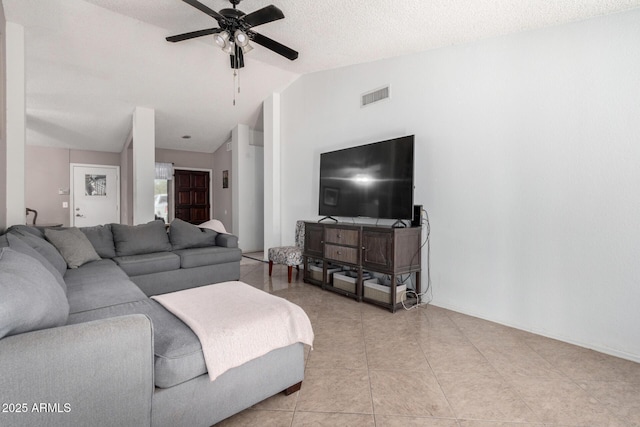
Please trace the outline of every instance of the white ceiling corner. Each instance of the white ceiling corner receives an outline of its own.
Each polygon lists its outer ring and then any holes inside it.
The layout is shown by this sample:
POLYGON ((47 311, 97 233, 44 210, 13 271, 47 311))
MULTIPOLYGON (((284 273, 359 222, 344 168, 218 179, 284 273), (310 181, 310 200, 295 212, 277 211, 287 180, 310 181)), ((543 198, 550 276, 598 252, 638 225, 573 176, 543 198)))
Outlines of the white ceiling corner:
MULTIPOLYGON (((27 98, 27 143, 36 145, 119 152, 129 134, 133 109, 137 106, 156 108, 156 143, 159 148, 211 152, 224 143, 231 129, 239 122, 260 129, 262 101, 303 74, 408 54, 475 40, 587 19, 640 6, 640 0, 540 0, 526 1, 500 0, 348 0, 243 0, 238 8, 248 13, 272 3, 284 12, 286 19, 259 26, 255 30, 300 52, 299 58, 292 62, 260 46, 245 56, 246 67, 240 70, 240 92, 233 107, 233 76, 228 57, 212 45, 208 37, 173 44, 163 40, 166 36, 218 26, 214 19, 179 0, 1 0, 7 20, 25 27, 27 98), (186 134, 193 136, 186 142, 180 137, 186 134)), ((230 6, 227 0, 200 0, 215 11, 230 6)))

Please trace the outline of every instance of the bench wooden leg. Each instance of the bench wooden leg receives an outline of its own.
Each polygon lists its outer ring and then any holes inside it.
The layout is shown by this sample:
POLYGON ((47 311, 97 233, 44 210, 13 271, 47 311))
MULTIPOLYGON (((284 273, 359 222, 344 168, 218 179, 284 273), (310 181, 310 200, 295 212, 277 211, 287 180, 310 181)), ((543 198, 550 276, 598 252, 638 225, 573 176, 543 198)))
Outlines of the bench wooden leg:
POLYGON ((288 266, 288 283, 291 283, 292 277, 292 266, 288 266))
POLYGON ((273 275, 272 274, 273 265, 273 261, 270 260, 269 263, 269 276, 273 275))
POLYGON ((300 390, 301 388, 302 382, 300 382, 298 383, 293 385, 284 390, 284 394, 288 396, 300 390))

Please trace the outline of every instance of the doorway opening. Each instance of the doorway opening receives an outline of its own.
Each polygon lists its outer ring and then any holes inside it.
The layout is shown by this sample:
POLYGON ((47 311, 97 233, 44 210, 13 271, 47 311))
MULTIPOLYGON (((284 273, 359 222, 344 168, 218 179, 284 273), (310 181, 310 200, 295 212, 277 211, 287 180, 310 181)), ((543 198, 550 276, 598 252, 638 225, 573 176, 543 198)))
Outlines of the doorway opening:
POLYGON ((168 179, 155 179, 154 184, 154 214, 156 220, 161 219, 166 223, 170 222, 169 218, 168 189, 168 179))

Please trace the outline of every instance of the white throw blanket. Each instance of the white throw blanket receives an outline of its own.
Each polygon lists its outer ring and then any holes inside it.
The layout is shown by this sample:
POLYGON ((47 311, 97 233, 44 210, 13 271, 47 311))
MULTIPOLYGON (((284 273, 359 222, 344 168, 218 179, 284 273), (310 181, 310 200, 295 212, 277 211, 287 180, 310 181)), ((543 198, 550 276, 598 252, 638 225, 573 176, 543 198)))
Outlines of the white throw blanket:
POLYGON ((299 342, 312 345, 314 336, 309 318, 300 307, 282 298, 272 295, 241 282, 232 281, 184 290, 152 297, 191 328, 200 340, 209 376, 211 381, 230 369, 262 356, 273 350, 299 342))

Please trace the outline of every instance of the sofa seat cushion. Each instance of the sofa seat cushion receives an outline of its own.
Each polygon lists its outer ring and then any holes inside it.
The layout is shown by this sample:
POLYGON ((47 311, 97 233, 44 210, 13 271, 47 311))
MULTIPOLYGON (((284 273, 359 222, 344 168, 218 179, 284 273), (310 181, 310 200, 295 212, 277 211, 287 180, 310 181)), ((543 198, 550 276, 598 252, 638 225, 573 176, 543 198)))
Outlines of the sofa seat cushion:
POLYGON ((155 252, 155 253, 127 256, 119 256, 112 259, 130 276, 135 276, 175 270, 180 268, 180 257, 170 252, 155 252))
POLYGON ((162 388, 171 387, 201 375, 207 372, 201 346, 197 337, 190 328, 156 302, 149 299, 132 302, 81 313, 70 315, 68 324, 115 317, 130 314, 145 314, 152 320, 154 340, 154 358, 155 386, 162 388))
POLYGON ((70 313, 76 313, 128 302, 146 299, 145 295, 112 260, 101 260, 88 263, 77 269, 69 270, 65 276, 65 281, 67 285, 67 297, 69 301, 70 313))
POLYGON ((240 261, 242 258, 242 250, 235 248, 228 248, 213 246, 212 247, 183 249, 174 251, 180 258, 180 266, 183 268, 190 268, 208 265, 213 265, 240 261))

